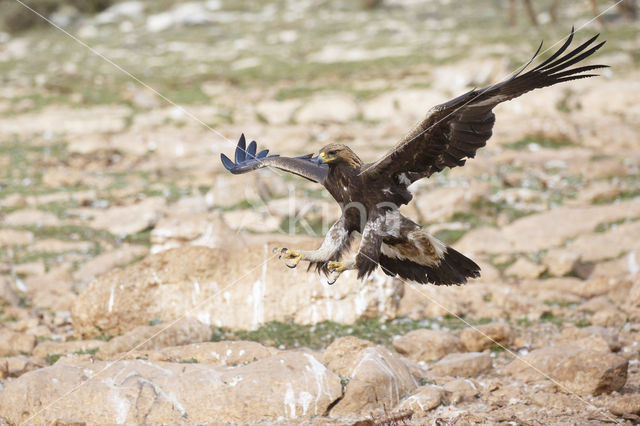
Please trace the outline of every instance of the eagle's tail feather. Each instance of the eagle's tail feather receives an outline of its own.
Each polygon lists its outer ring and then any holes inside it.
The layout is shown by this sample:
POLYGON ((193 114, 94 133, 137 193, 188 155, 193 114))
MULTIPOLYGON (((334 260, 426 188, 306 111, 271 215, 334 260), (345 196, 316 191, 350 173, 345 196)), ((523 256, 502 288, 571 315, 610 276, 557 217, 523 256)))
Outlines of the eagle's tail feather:
POLYGON ((396 276, 421 283, 429 283, 437 285, 456 285, 465 284, 468 278, 476 278, 480 276, 480 267, 473 261, 451 247, 447 247, 438 265, 428 266, 417 263, 407 259, 402 259, 391 257, 381 254, 379 261, 381 268, 387 275, 396 276))

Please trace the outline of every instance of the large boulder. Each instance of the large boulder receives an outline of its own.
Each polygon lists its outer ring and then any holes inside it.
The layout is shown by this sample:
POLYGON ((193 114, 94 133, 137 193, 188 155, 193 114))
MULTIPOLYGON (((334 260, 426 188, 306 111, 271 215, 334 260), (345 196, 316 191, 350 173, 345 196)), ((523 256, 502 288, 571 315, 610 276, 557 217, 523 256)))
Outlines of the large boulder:
POLYGON ((414 361, 430 361, 437 360, 450 353, 461 352, 465 349, 461 340, 455 336, 443 331, 422 329, 418 329, 410 332, 403 336, 394 339, 393 344, 394 349, 414 361))
POLYGON ((102 361, 81 361, 74 363, 61 363, 25 374, 7 385, 0 396, 0 413, 11 423, 51 423, 58 419, 81 419, 87 423, 185 423, 208 422, 241 423, 282 419, 308 418, 324 414, 330 404, 341 396, 340 378, 326 368, 311 355, 300 352, 288 352, 234 368, 213 366, 209 364, 152 362, 142 360, 102 361))
POLYGON ((595 395, 620 390, 626 382, 628 362, 625 358, 611 353, 583 348, 566 344, 561 344, 535 350, 520 359, 515 360, 504 369, 506 373, 525 380, 537 380, 550 377, 566 390, 581 395, 595 395))
POLYGON ((395 407, 405 395, 417 388, 418 384, 406 362, 383 347, 374 346, 369 342, 352 337, 345 337, 335 341, 324 351, 323 360, 329 369, 339 374, 345 387, 344 396, 335 404, 330 413, 332 417, 347 417, 382 410, 386 407, 395 407))
POLYGON ((307 272, 302 264, 297 270, 287 269, 272 251, 271 247, 284 245, 275 242, 234 251, 196 246, 189 246, 160 252, 122 270, 115 270, 96 279, 85 288, 73 305, 72 316, 75 333, 83 337, 92 337, 102 334, 115 336, 152 321, 161 320, 165 323, 184 316, 195 318, 206 324, 234 329, 254 329, 269 321, 293 321, 300 324, 312 324, 328 320, 345 323, 351 323, 362 318, 394 318, 403 288, 403 283, 378 273, 363 281, 358 280, 349 270, 331 287, 315 273, 307 272))

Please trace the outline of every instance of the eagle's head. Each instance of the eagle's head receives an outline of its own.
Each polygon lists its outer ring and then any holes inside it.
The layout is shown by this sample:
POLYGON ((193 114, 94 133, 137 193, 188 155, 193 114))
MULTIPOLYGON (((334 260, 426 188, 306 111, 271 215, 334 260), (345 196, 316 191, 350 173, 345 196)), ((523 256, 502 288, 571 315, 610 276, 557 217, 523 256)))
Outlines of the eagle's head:
POLYGON ((322 148, 318 157, 317 158, 318 163, 332 165, 345 164, 354 167, 358 167, 362 165, 362 161, 350 148, 345 145, 337 143, 332 143, 322 148))

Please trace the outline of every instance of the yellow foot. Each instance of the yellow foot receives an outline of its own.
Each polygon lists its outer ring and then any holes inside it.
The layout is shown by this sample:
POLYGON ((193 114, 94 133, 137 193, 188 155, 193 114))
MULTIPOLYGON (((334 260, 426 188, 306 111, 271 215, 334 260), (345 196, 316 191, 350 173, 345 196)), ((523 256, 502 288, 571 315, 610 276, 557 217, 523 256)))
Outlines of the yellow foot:
POLYGON ((347 265, 343 262, 334 261, 330 261, 325 263, 326 268, 328 269, 327 280, 328 284, 331 285, 335 283, 341 274, 343 272, 347 269, 347 265))
POLYGON ((346 265, 344 262, 332 261, 328 261, 326 265, 327 269, 331 272, 336 272, 341 273, 346 270, 346 265))
MULTIPOLYGON (((284 260, 285 265, 290 268, 295 268, 302 259, 302 254, 297 251, 286 248, 282 248, 280 251, 279 258, 284 260), (292 260, 292 263, 287 261, 292 260)), ((277 247, 276 249, 273 251, 277 251, 277 247)))

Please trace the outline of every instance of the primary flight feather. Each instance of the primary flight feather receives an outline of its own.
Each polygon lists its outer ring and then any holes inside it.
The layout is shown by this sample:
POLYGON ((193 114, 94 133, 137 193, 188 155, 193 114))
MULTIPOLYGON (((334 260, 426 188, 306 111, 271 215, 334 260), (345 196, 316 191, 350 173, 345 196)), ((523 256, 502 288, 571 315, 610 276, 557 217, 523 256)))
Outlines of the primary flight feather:
MULTIPOLYGON (((408 187, 412 183, 449 167, 461 166, 483 146, 491 136, 495 118, 493 108, 500 103, 517 97, 529 91, 567 81, 594 76, 590 71, 608 66, 602 65, 572 66, 596 52, 605 42, 595 44, 598 34, 567 53, 574 36, 573 28, 565 43, 550 57, 527 72, 523 69, 505 81, 482 89, 473 90, 431 109, 424 120, 417 125, 392 149, 376 162, 366 164, 346 145, 334 143, 323 147, 315 158, 312 154, 296 157, 284 157, 268 154, 268 149, 257 153, 257 143, 253 141, 247 146, 243 134, 237 146, 234 161, 221 153, 222 164, 233 174, 245 173, 263 167, 274 167, 322 184, 341 206, 342 215, 330 229, 318 249, 310 251, 282 249, 281 254, 289 267, 296 267, 301 260, 310 262, 310 266, 326 274, 332 284, 344 270, 355 269, 359 278, 365 277, 379 266, 387 274, 418 282, 440 285, 463 284, 470 278, 479 277, 480 269, 476 263, 432 236, 422 227, 401 214, 397 208, 413 199, 408 187), (354 233, 360 233, 362 237, 358 251, 354 259, 339 261, 354 239, 354 233)), ((541 45, 527 65, 531 63, 540 51, 541 45)))

